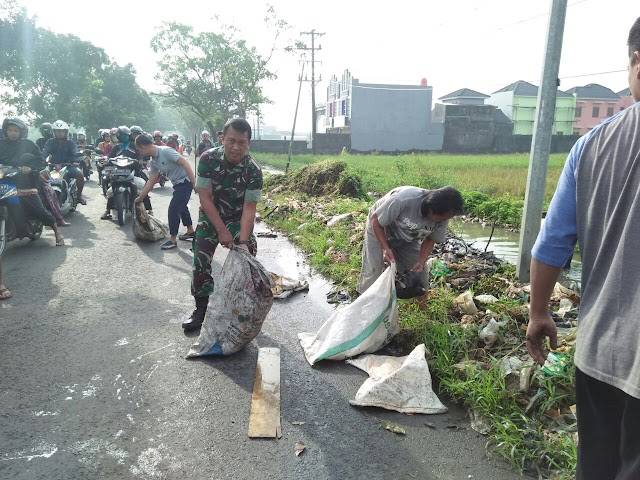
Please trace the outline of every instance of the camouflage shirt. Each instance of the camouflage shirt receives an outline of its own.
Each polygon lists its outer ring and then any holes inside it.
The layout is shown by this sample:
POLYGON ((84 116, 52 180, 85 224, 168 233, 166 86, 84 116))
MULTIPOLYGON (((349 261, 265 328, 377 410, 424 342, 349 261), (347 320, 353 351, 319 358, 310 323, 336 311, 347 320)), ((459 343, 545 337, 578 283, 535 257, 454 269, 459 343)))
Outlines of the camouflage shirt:
POLYGON ((204 189, 209 189, 213 191, 213 201, 223 221, 239 221, 242 215, 244 202, 256 202, 260 200, 263 182, 262 169, 248 153, 238 165, 232 166, 226 159, 224 152, 224 147, 217 147, 206 151, 201 155, 197 170, 196 187, 204 189))

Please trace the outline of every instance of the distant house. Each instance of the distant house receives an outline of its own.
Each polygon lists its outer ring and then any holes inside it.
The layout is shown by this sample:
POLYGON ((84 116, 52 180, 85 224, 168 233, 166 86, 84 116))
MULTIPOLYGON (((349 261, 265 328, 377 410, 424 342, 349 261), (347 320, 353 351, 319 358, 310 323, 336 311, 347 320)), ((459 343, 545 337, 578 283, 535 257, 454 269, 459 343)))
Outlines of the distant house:
POLYGON ((490 97, 489 96, 468 88, 462 88, 439 98, 440 101, 445 104, 481 105, 484 105, 485 99, 490 97))
MULTIPOLYGON (((351 149, 359 151, 381 151, 440 150, 442 146, 442 125, 433 123, 431 117, 432 87, 425 85, 405 85, 361 83, 346 69, 340 80, 334 74, 331 78, 327 91, 326 102, 320 127, 328 134, 335 133, 351 134, 351 149)), ((322 113, 322 107, 316 111, 322 113)))
MULTIPOLYGON (((507 117, 513 122, 513 135, 532 135, 534 128, 538 91, 538 87, 522 80, 513 83, 493 93, 485 100, 485 104, 495 105, 504 112, 507 117)), ((573 125, 576 101, 573 95, 558 90, 556 103, 554 124, 552 134, 557 135, 571 135, 573 131, 573 125)))
POLYGON ((620 97, 620 101, 619 105, 618 110, 623 110, 635 103, 635 101, 631 94, 630 88, 627 88, 615 93, 620 97))
POLYGON ((577 99, 573 132, 577 135, 583 135, 599 124, 605 119, 610 117, 621 110, 620 96, 608 88, 601 85, 592 83, 584 86, 578 86, 567 90, 567 93, 574 95, 577 99))

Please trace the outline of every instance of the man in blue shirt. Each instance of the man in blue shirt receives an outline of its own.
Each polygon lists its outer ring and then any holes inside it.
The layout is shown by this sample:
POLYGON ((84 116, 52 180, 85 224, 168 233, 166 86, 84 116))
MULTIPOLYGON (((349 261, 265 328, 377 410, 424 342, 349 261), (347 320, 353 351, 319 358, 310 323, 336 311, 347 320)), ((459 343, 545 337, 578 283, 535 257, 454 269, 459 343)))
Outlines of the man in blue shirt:
POLYGON ((556 327, 549 314, 549 300, 561 269, 578 241, 582 258, 582 293, 575 355, 576 375, 576 398, 579 441, 577 480, 640 479, 640 350, 637 345, 640 323, 640 252, 637 244, 640 237, 640 17, 631 28, 628 39, 628 56, 629 85, 635 104, 605 121, 579 140, 573 148, 566 163, 542 229, 532 251, 530 320, 526 337, 528 350, 534 360, 541 364, 547 360, 542 341, 548 336, 551 348, 556 348, 556 327))
POLYGON ((48 140, 45 145, 42 153, 44 158, 51 156, 50 164, 60 164, 71 163, 72 165, 68 167, 67 173, 67 177, 75 177, 77 187, 79 203, 86 205, 86 200, 83 195, 84 179, 83 173, 77 166, 80 160, 77 155, 78 151, 76 143, 67 138, 69 129, 68 125, 63 120, 58 120, 51 125, 55 137, 48 140))

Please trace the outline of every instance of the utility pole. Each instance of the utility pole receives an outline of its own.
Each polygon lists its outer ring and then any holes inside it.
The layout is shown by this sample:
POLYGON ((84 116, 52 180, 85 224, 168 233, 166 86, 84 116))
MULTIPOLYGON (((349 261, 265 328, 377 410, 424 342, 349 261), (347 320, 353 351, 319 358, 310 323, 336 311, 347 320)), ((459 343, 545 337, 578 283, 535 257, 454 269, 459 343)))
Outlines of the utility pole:
POLYGON ((287 175, 290 164, 292 153, 292 149, 294 138, 299 104, 304 72, 305 63, 303 60, 302 65, 301 73, 299 77, 299 89, 297 99, 296 107, 294 117, 293 125, 291 133, 289 146, 288 150, 288 154, 287 163, 285 169, 285 173, 287 175))
POLYGON ((530 278, 531 251, 540 230, 551 140, 555 116, 555 108, 558 84, 558 77, 567 4, 567 0, 552 0, 542 77, 537 101, 536 114, 528 174, 524 208, 520 235, 518 259, 516 273, 520 281, 528 282, 530 278))
POLYGON ((315 47, 315 38, 325 35, 323 33, 317 32, 313 29, 308 32, 301 32, 301 35, 311 35, 311 48, 307 47, 299 48, 299 50, 311 50, 311 82, 312 104, 312 154, 316 154, 316 145, 315 141, 316 137, 316 126, 315 103, 315 87, 316 83, 315 78, 315 50, 321 50, 321 46, 315 47))

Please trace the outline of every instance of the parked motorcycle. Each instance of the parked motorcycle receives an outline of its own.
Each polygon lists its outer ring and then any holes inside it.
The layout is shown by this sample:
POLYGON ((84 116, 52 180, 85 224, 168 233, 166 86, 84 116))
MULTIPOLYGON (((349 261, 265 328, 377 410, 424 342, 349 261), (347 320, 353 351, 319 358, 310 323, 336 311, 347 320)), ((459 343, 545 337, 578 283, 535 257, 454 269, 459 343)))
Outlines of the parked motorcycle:
POLYGON ((69 176, 69 178, 65 179, 69 167, 74 166, 72 163, 65 163, 63 164, 49 164, 48 166, 50 173, 50 183, 57 196, 61 211, 65 215, 76 210, 78 202, 77 182, 75 177, 69 176))
MULTIPOLYGON (((10 208, 20 208, 20 204, 16 184, 11 180, 19 172, 16 168, 0 165, 0 258, 2 255, 7 243, 17 238, 17 232, 15 224, 10 212, 10 208)), ((27 217, 27 229, 26 236, 32 240, 36 240, 41 236, 43 229, 43 225, 39 220, 27 217)))
POLYGON ((138 160, 123 156, 118 156, 111 159, 107 167, 105 167, 105 180, 108 184, 108 188, 110 188, 114 199, 114 207, 117 212, 117 217, 119 225, 124 226, 127 213, 133 214, 134 200, 137 195, 138 189, 135 182, 135 172, 138 167, 138 160))

